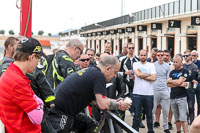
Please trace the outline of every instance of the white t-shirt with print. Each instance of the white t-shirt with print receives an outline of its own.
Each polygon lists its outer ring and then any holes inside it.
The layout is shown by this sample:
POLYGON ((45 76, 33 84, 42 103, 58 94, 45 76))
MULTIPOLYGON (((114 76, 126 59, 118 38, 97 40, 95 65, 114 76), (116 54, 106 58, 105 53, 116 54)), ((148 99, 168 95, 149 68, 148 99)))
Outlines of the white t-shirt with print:
MULTIPOLYGON (((153 81, 148 81, 140 78, 135 75, 135 81, 133 90, 133 94, 144 95, 153 95, 153 81)), ((144 64, 141 63, 141 62, 137 62, 133 64, 133 70, 140 69, 141 71, 141 72, 149 74, 154 74, 156 73, 154 64, 152 63, 147 62, 144 64)))

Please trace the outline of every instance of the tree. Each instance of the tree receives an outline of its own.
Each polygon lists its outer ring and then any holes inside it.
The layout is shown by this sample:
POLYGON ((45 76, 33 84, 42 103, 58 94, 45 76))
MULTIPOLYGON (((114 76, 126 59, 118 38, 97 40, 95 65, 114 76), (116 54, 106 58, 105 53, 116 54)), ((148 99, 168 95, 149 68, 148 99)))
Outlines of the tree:
POLYGON ((9 35, 14 35, 15 34, 13 30, 11 30, 13 29, 9 30, 9 35))
POLYGON ((33 35, 34 35, 33 31, 32 34, 33 35))
POLYGON ((43 35, 44 33, 43 29, 42 31, 41 29, 39 32, 38 30, 38 35, 43 35))
POLYGON ((0 30, 0 34, 4 35, 5 34, 5 30, 0 30))
POLYGON ((48 33, 48 36, 52 36, 52 34, 50 33, 48 33))
POLYGON ((61 36, 62 34, 62 32, 59 32, 58 35, 61 36))

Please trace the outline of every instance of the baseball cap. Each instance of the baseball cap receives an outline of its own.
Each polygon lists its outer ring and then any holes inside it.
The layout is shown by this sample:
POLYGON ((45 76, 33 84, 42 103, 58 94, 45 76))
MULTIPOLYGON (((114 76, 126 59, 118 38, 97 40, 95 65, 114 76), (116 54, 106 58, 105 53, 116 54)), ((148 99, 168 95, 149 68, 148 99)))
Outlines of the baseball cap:
POLYGON ((40 43, 37 39, 31 38, 22 38, 24 39, 20 40, 19 45, 20 43, 22 47, 17 47, 16 51, 24 52, 29 53, 34 53, 42 55, 43 54, 42 49, 42 47, 40 43))

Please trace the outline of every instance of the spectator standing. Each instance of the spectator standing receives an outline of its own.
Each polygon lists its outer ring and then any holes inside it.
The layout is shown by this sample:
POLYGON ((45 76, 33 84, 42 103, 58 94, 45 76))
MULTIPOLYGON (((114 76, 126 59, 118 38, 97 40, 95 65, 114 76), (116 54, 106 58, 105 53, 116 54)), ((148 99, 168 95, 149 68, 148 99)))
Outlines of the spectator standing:
MULTIPOLYGON (((156 71, 156 80, 153 85, 154 93, 154 105, 153 114, 154 114, 157 107, 157 105, 161 105, 163 112, 163 124, 164 132, 166 133, 170 133, 168 126, 168 117, 170 105, 170 93, 167 85, 166 82, 169 76, 170 70, 170 66, 162 60, 164 55, 163 51, 159 50, 157 53, 157 57, 158 61, 154 62, 155 67, 156 71)), ((158 126, 159 122, 157 121, 155 121, 154 126, 157 124, 158 126)))
POLYGON ((194 112, 195 96, 195 92, 194 87, 196 90, 196 87, 198 83, 196 80, 197 72, 198 68, 192 61, 191 51, 190 50, 186 50, 185 52, 184 50, 184 55, 183 55, 185 62, 183 65, 183 68, 189 71, 189 86, 187 90, 187 98, 189 113, 189 123, 191 126, 192 121, 193 123, 194 117, 194 112))
POLYGON ((9 133, 23 132, 30 133, 34 132, 37 133, 41 133, 41 127, 40 125, 42 121, 43 113, 43 103, 41 99, 37 97, 31 88, 29 79, 24 75, 27 73, 32 73, 37 65, 39 59, 42 52, 42 47, 38 40, 31 38, 25 39, 18 43, 16 51, 14 55, 14 63, 11 62, 7 69, 2 75, 0 79, 0 117, 5 126, 6 132, 9 133))
POLYGON ((96 66, 97 65, 96 62, 95 57, 94 59, 95 55, 95 50, 90 48, 85 50, 87 51, 85 53, 89 56, 90 60, 90 66, 96 66))
POLYGON ((153 121, 152 114, 154 97, 153 94, 153 81, 155 81, 156 77, 156 73, 155 69, 154 64, 147 62, 147 51, 145 50, 140 50, 139 55, 140 62, 135 63, 133 64, 133 68, 135 75, 135 82, 133 91, 134 101, 134 111, 135 113, 133 121, 133 128, 139 132, 139 127, 141 120, 141 108, 144 107, 145 113, 147 117, 147 121, 148 133, 154 133, 153 128, 153 121))
POLYGON ((128 54, 127 45, 125 42, 122 46, 122 51, 121 52, 117 57, 118 59, 123 56, 126 56, 128 54))
POLYGON ((158 49, 156 48, 152 48, 150 55, 150 56, 151 57, 147 58, 147 62, 151 62, 152 63, 157 61, 157 55, 156 57, 158 49))
POLYGON ((78 39, 73 39, 69 41, 69 42, 66 46, 65 50, 61 50, 55 54, 46 72, 46 76, 53 89, 55 89, 58 84, 64 80, 64 79, 75 71, 74 61, 79 58, 83 51, 84 46, 83 46, 82 42, 78 39))
POLYGON ((173 60, 173 64, 175 68, 175 69, 170 72, 169 78, 167 81, 168 86, 171 87, 170 102, 171 106, 175 119, 176 123, 177 133, 181 133, 181 126, 183 127, 184 133, 187 133, 188 131, 187 112, 187 94, 186 87, 188 86, 186 82, 190 81, 189 80, 189 72, 185 69, 183 67, 182 60, 183 62, 182 55, 180 54, 176 54, 173 60))
POLYGON ((106 44, 104 46, 104 53, 106 53, 110 55, 112 55, 111 51, 112 53, 112 47, 110 42, 106 42, 106 44))
POLYGON ((198 67, 199 70, 200 68, 200 60, 198 60, 198 56, 199 56, 198 52, 195 50, 194 49, 191 53, 192 58, 192 62, 196 64, 198 67))

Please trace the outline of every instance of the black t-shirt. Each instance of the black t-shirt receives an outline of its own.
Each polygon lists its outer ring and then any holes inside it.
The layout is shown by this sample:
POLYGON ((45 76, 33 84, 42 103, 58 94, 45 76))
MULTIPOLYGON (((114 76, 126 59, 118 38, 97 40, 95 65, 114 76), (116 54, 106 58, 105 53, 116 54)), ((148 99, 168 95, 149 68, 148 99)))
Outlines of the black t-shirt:
POLYGON ((95 94, 101 94, 105 96, 107 95, 106 88, 106 80, 104 76, 98 67, 88 67, 90 68, 80 70, 75 73, 74 73, 67 78, 57 86, 56 91, 56 108, 61 110, 62 112, 72 116, 74 116, 80 112, 82 110, 94 100, 95 100, 95 94))
MULTIPOLYGON (((180 78, 181 77, 185 77, 187 82, 189 79, 189 74, 188 70, 187 70, 183 68, 179 70, 172 70, 170 73, 169 77, 173 79, 171 80, 175 80, 180 78)), ((187 96, 186 89, 183 87, 172 87, 171 89, 171 93, 170 98, 172 99, 185 97, 187 96)))

